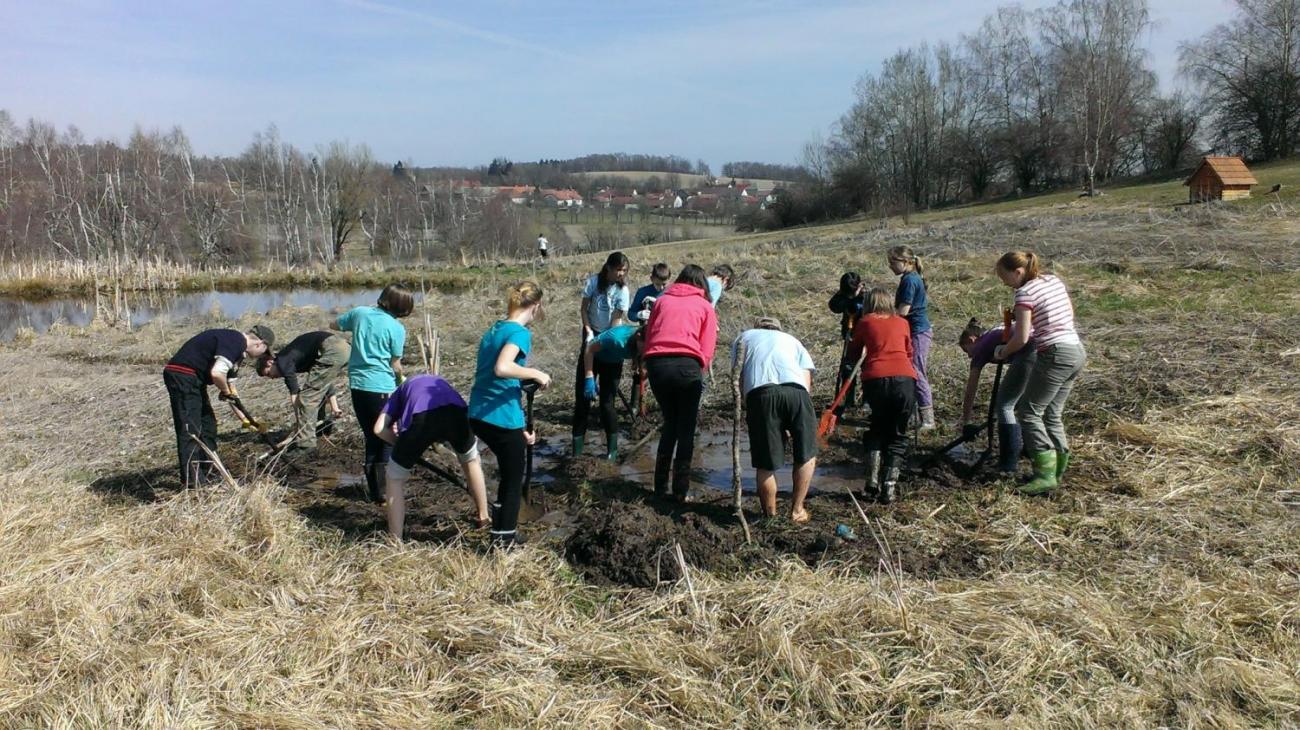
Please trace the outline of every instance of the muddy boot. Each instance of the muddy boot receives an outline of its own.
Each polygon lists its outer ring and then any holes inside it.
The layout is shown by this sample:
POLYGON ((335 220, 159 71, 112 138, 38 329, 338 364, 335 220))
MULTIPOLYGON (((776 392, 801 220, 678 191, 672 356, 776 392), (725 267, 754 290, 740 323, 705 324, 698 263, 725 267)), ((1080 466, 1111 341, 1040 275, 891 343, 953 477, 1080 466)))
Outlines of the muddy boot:
POLYGON ((676 501, 684 503, 687 499, 690 483, 690 463, 679 460, 674 464, 672 482, 673 496, 676 501))
POLYGON ((1023 446, 1021 426, 1018 422, 1009 424, 999 423, 999 432, 998 436, 999 446, 999 470, 1004 473, 1015 473, 1018 469, 1018 462, 1023 446))
POLYGON ((668 484, 672 461, 672 455, 657 455, 654 472, 654 493, 658 496, 662 497, 667 496, 668 490, 668 484))
POLYGON ((920 419, 919 430, 924 432, 934 430, 936 426, 933 406, 924 406, 920 408, 920 419))
POLYGON ((612 462, 617 461, 619 457, 618 442, 618 433, 611 433, 606 435, 607 445, 607 460, 612 462))
POLYGON ((1031 496, 1043 495, 1049 493, 1057 487, 1058 483, 1056 475, 1058 464, 1058 453, 1054 450, 1047 450, 1030 454, 1034 469, 1033 478, 1018 490, 1023 494, 1031 496))
POLYGON ((583 455, 584 447, 585 435, 574 435, 572 439, 572 454, 575 458, 583 455))
POLYGON ((1057 461, 1055 473, 1058 486, 1063 485, 1063 476, 1067 468, 1070 461, 1070 456, 1071 452, 1067 450, 1057 450, 1057 461))
POLYGON ((866 478, 862 496, 867 502, 874 502, 879 497, 880 475, 880 470, 882 459, 881 450, 871 450, 866 452, 866 478))
POLYGON ((492 534, 490 538, 490 546, 496 550, 507 551, 527 544, 527 539, 520 533, 516 532, 512 532, 507 534, 492 534))
POLYGON ((377 504, 384 504, 386 495, 386 473, 385 475, 386 464, 372 464, 365 467, 365 472, 370 502, 377 504))
POLYGON ((890 504, 898 499, 898 484, 900 469, 895 458, 891 455, 886 454, 882 459, 881 480, 879 499, 880 504, 890 504))

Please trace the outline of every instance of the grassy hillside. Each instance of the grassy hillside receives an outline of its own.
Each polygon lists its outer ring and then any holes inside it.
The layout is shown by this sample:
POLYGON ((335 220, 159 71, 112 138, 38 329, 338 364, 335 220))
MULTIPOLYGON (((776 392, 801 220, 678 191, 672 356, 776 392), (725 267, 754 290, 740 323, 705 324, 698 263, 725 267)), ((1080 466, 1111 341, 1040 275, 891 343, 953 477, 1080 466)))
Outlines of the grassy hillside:
MULTIPOLYGON (((1226 206, 1152 205, 1178 189, 1154 184, 1082 202, 1065 196, 936 213, 934 218, 880 230, 867 222, 631 250, 635 273, 654 259, 734 264, 739 282, 721 303, 717 379, 706 390, 706 428, 730 434, 726 345, 759 314, 776 316, 808 346, 819 367, 813 400, 828 403, 838 324, 824 304, 845 268, 890 287, 883 250, 904 242, 925 255, 937 338, 931 368, 942 430, 924 439, 919 454, 951 437, 968 363, 951 341, 969 316, 992 318, 1010 294, 988 271, 1001 250, 1031 246, 1070 284, 1090 362, 1067 412, 1076 457, 1065 488, 1049 499, 1020 498, 1012 481, 951 466, 908 473, 901 504, 857 509, 837 487, 811 499, 814 524, 760 523, 749 499, 750 543, 720 494, 680 511, 646 496, 644 483, 591 459, 561 459, 542 475, 556 520, 526 525, 533 544, 509 556, 492 554, 463 518, 468 502, 455 489, 418 475, 411 486, 412 540, 396 545, 380 536, 381 517, 340 478, 359 471, 360 434, 351 423, 307 464, 257 463, 262 447, 221 412, 221 455, 238 482, 202 492, 179 492, 160 363, 200 326, 250 326, 209 317, 134 330, 62 327, 0 348, 0 726, 324 727, 549 726, 1287 727, 1300 723, 1300 537, 1295 529, 1300 482, 1300 300, 1295 197, 1226 206), (569 542, 577 536, 609 539, 604 555, 573 557, 569 542), (852 525, 860 539, 845 543, 832 535, 836 521, 852 525), (619 564, 650 587, 608 580, 619 564)), ((536 276, 546 290, 548 317, 536 326, 534 362, 557 379, 537 400, 541 434, 552 446, 567 436, 579 283, 603 255, 564 256, 540 271, 517 265, 464 272, 457 288, 435 292, 411 320, 410 363, 425 312, 442 335, 444 373, 466 391, 479 334, 499 313, 502 287, 521 276, 536 276)), ((284 385, 254 378, 240 386, 250 407, 279 426, 286 421, 284 385)), ((828 467, 860 475, 859 417, 852 417, 822 456, 828 467)), ((283 336, 322 326, 326 312, 285 308, 267 317, 283 336)), ((1295 168, 1279 165, 1259 177, 1294 180, 1295 168)), ((727 445, 702 444, 701 462, 727 445)))

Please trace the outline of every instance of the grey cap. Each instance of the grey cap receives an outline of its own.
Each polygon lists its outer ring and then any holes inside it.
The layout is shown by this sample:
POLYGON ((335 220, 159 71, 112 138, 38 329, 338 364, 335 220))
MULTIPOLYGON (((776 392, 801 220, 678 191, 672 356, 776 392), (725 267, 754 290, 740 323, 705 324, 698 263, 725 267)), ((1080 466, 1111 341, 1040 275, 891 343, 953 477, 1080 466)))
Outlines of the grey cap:
POLYGON ((268 349, 274 345, 275 337, 273 330, 269 327, 261 323, 250 328, 249 333, 260 339, 267 345, 268 349))
POLYGON ((782 330, 781 323, 777 318, 765 316, 759 318, 756 322, 755 327, 759 329, 766 329, 780 331, 782 330))

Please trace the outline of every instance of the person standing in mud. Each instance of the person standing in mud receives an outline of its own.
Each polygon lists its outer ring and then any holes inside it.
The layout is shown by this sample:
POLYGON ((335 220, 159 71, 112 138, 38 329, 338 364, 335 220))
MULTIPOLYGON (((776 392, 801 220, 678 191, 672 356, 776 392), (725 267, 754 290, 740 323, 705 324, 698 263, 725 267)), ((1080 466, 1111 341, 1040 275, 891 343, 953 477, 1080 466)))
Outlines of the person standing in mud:
POLYGON ((204 331, 187 340, 163 368, 163 381, 168 392, 176 439, 181 482, 185 487, 200 486, 211 478, 211 462, 200 446, 200 442, 215 454, 217 446, 217 423, 207 392, 207 385, 215 385, 222 401, 232 400, 236 395, 230 382, 237 365, 246 357, 261 358, 274 343, 274 333, 269 327, 260 324, 253 327, 246 333, 231 329, 213 329, 204 331))
POLYGON ((588 344, 583 356, 584 380, 584 394, 588 401, 599 398, 599 410, 607 441, 607 459, 612 462, 618 460, 618 437, 615 401, 619 384, 618 378, 624 360, 633 359, 636 354, 640 328, 631 324, 623 324, 611 328, 597 336, 588 344), (596 377, 599 371, 600 377, 599 384, 596 377), (609 367, 616 364, 617 368, 609 367))
POLYGON ((928 315, 928 296, 921 259, 907 246, 899 245, 888 250, 888 263, 892 272, 901 278, 895 296, 896 313, 908 321, 911 340, 916 392, 916 404, 919 409, 920 431, 927 431, 935 429, 935 421, 931 387, 928 380, 928 358, 933 340, 933 330, 928 315))
POLYGON ((908 423, 915 407, 916 389, 916 372, 913 365, 912 336, 907 320, 896 314, 893 299, 885 289, 873 287, 867 295, 865 313, 856 326, 848 351, 848 359, 854 363, 863 358, 860 380, 863 394, 871 410, 869 426, 863 437, 867 466, 864 498, 888 504, 897 498, 897 482, 908 447, 908 423))
POLYGON ((1008 341, 994 350, 995 359, 1008 359, 1030 345, 1031 335, 1036 359, 1030 370, 1024 392, 1015 409, 1022 425, 1025 445, 1033 465, 1033 479, 1018 490, 1025 495, 1046 495, 1059 486, 1070 462, 1071 454, 1063 420, 1064 405, 1087 361, 1086 351, 1075 327, 1073 306, 1066 285, 1059 277, 1042 272, 1040 258, 1032 252, 1011 251, 998 258, 994 272, 1005 285, 1015 290, 1012 331, 1008 341))
POLYGON ((791 521, 798 523, 808 522, 810 517, 804 505, 816 465, 817 445, 816 441, 817 419, 810 395, 814 365, 810 355, 798 339, 781 331, 780 322, 775 318, 761 317, 753 328, 742 333, 732 345, 732 361, 741 367, 741 388, 744 398, 752 464, 755 470, 758 495, 765 516, 776 516, 777 484, 775 474, 783 465, 787 434, 793 450, 791 521), (746 355, 743 363, 736 363, 741 347, 746 355))
POLYGON ((290 403, 294 418, 294 428, 278 446, 308 451, 316 447, 318 422, 323 421, 328 417, 337 417, 343 414, 337 403, 334 382, 347 366, 351 351, 350 345, 343 336, 327 331, 318 331, 301 334, 272 356, 268 355, 258 361, 258 375, 268 378, 283 378, 290 395, 290 403), (299 375, 306 375, 305 380, 300 382, 299 375), (315 405, 314 411, 308 406, 315 405))
MULTIPOLYGON (((587 344, 594 338, 612 327, 623 323, 630 306, 630 294, 625 282, 629 265, 627 257, 622 252, 612 252, 607 258, 600 272, 589 277, 582 292, 580 315, 582 326, 582 345, 576 362, 574 388, 574 411, 572 430, 573 456, 582 456, 591 402, 587 395, 583 359, 587 344)), ((622 372, 622 360, 613 363, 597 362, 596 369, 602 382, 611 381, 614 386, 601 395, 602 401, 607 397, 612 403, 622 372)), ((607 434, 617 428, 616 420, 603 423, 607 434)), ((609 414, 615 413, 611 404, 609 414)))
POLYGON ((437 442, 445 443, 455 452, 476 510, 476 524, 480 529, 488 526, 490 521, 485 492, 485 482, 475 436, 470 427, 465 401, 445 379, 437 375, 421 374, 406 380, 391 395, 373 428, 375 434, 393 447, 391 457, 386 466, 387 525, 391 536, 399 541, 404 535, 405 512, 405 488, 412 469, 428 447, 437 442))
MULTIPOLYGON (((999 459, 999 470, 1005 473, 1016 473, 1023 445, 1022 428, 1016 417, 1015 410, 1028 382, 1028 377, 1036 361, 1036 353, 1030 342, 1011 358, 993 397, 998 429, 999 459)), ((974 421, 974 403, 983 367, 995 361, 994 351, 1010 333, 1001 326, 985 331, 976 318, 972 318, 959 337, 958 345, 970 358, 970 366, 963 398, 961 425, 963 436, 973 441, 980 427, 974 421)))
MULTIPOLYGON (((863 312, 865 286, 856 272, 846 272, 841 276, 839 288, 829 301, 828 306, 831 311, 841 315, 840 334, 843 344, 835 391, 837 394, 846 380, 856 380, 856 374, 852 372, 855 362, 847 360, 847 348, 856 324, 863 312)), ((849 404, 856 404, 855 383, 851 383, 844 399, 836 412, 836 417, 842 417, 849 404)))
POLYGON ((707 370, 714 356, 718 329, 716 314, 708 296, 709 286, 703 269, 691 263, 683 268, 673 285, 669 286, 656 301, 646 328, 643 356, 651 388, 662 411, 663 423, 654 472, 654 490, 657 495, 666 495, 671 468, 673 496, 679 501, 685 501, 689 490, 689 478, 700 402, 703 390, 703 371, 707 370))
POLYGON ((505 548, 524 542, 516 532, 525 468, 527 446, 535 442, 535 433, 526 430, 525 414, 521 404, 522 380, 534 381, 540 390, 549 386, 551 379, 547 373, 525 365, 531 349, 531 334, 528 327, 540 314, 543 292, 535 282, 525 281, 509 287, 507 298, 507 317, 494 323, 482 336, 477 353, 475 377, 468 408, 471 428, 496 456, 500 475, 490 538, 494 546, 505 548))
POLYGON ((386 490, 384 483, 386 465, 392 448, 374 433, 373 427, 389 396, 397 387, 403 377, 401 359, 405 343, 405 328, 398 320, 409 315, 413 311, 414 299, 409 290, 397 283, 385 287, 374 307, 357 307, 340 316, 334 324, 334 329, 352 333, 353 337, 348 366, 352 405, 365 440, 364 472, 370 500, 377 504, 383 503, 386 490))

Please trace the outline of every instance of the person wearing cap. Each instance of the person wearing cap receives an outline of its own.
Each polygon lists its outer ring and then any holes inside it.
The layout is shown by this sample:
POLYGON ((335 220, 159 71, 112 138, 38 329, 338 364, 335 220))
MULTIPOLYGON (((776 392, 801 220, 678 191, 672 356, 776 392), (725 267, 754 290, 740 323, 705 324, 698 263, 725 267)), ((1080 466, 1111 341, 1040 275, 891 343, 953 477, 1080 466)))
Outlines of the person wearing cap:
POLYGON ((207 385, 213 385, 218 389, 220 400, 233 400, 235 391, 229 380, 234 377, 237 365, 246 357, 259 358, 266 354, 274 342, 274 334, 270 327, 258 324, 245 333, 232 329, 212 329, 203 331, 186 341, 164 367, 163 380, 168 393, 176 438, 181 482, 185 487, 201 485, 210 478, 211 463, 200 446, 200 442, 215 454, 217 446, 217 423, 207 392, 207 385))
POLYGON ((791 521, 798 523, 807 522, 811 518, 804 504, 816 466, 816 417, 810 394, 814 364, 808 352, 798 339, 782 331, 780 321, 771 317, 758 318, 754 328, 741 333, 732 345, 733 366, 743 352, 743 362, 739 362, 752 465, 755 470, 758 494, 764 514, 770 517, 776 515, 777 486, 775 472, 783 466, 785 445, 790 440, 793 452, 791 521))
POLYGON ((258 360, 258 375, 269 378, 282 378, 290 395, 290 403, 294 418, 294 429, 278 446, 305 450, 316 448, 317 423, 326 419, 328 412, 333 418, 343 414, 337 403, 334 382, 347 366, 352 349, 343 336, 327 331, 315 331, 299 335, 277 353, 269 353, 258 360), (315 418, 309 418, 309 405, 315 405, 315 418))

